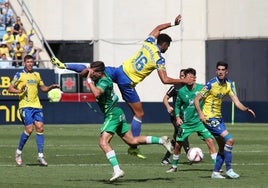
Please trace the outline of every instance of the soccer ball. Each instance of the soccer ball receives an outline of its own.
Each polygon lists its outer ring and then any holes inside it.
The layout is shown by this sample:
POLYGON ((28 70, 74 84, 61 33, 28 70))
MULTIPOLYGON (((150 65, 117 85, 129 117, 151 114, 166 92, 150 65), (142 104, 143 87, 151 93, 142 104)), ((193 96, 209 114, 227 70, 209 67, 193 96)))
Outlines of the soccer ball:
POLYGON ((194 162, 199 162, 203 159, 204 155, 201 149, 197 147, 193 147, 192 149, 191 147, 187 153, 187 157, 189 161, 194 162))
POLYGON ((53 89, 48 92, 48 96, 49 102, 59 102, 61 100, 62 92, 60 89, 56 88, 53 89))

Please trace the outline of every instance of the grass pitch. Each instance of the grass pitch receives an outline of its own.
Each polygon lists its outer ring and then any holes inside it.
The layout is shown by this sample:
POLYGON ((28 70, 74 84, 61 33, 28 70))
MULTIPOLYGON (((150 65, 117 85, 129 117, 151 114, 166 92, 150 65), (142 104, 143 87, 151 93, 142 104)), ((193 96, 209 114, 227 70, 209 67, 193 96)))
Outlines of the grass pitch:
MULTIPOLYGON (((165 172, 170 166, 163 166, 159 163, 165 152, 164 147, 156 145, 139 146, 148 159, 143 160, 127 154, 128 146, 121 141, 118 136, 115 136, 111 143, 117 155, 121 167, 125 172, 125 176, 116 182, 111 184, 108 180, 112 175, 112 169, 105 156, 98 146, 98 138, 100 125, 45 125, 45 157, 49 164, 48 167, 40 167, 37 162, 37 151, 35 141, 35 134, 33 134, 25 146, 23 152, 23 167, 17 167, 14 160, 14 155, 23 126, 0 126, 0 187, 7 188, 13 187, 26 188, 67 188, 71 187, 82 188, 90 187, 94 188, 117 187, 125 187, 132 188, 137 187, 146 188, 181 187, 185 188, 189 187, 208 188, 213 187, 222 188, 220 187, 229 188, 268 187, 267 173, 268 165, 268 124, 237 124, 233 125, 227 124, 229 130, 235 139, 235 143, 233 151, 233 169, 242 176, 238 179, 234 180, 230 179, 220 179, 215 180, 210 178, 213 166, 206 145, 195 135, 190 136, 190 146, 195 146, 199 147, 203 150, 205 157, 203 161, 197 164, 189 165, 184 152, 181 157, 178 172, 168 174, 165 172)), ((169 124, 144 124, 142 128, 142 134, 160 136, 167 135, 171 136, 173 127, 169 124)))

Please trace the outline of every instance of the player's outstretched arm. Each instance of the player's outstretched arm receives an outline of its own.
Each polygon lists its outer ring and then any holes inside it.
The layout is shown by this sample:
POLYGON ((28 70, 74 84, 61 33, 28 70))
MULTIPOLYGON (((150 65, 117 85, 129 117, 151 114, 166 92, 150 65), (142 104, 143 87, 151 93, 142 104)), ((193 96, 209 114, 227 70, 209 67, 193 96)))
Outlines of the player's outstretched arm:
POLYGON ((172 78, 168 76, 166 70, 161 70, 163 69, 157 71, 158 73, 158 75, 160 79, 163 84, 177 84, 181 83, 186 84, 191 82, 193 80, 188 76, 184 77, 186 78, 180 79, 176 78, 172 78))
POLYGON ((243 111, 247 112, 255 118, 256 117, 255 112, 251 109, 243 105, 240 101, 236 95, 232 95, 234 96, 231 96, 231 98, 234 103, 236 107, 242 111, 243 111))
POLYGON ((159 36, 160 32, 161 31, 170 27, 179 25, 181 21, 181 15, 179 15, 175 18, 174 22, 172 22, 161 24, 155 27, 151 33, 148 35, 153 36, 156 38, 159 36))

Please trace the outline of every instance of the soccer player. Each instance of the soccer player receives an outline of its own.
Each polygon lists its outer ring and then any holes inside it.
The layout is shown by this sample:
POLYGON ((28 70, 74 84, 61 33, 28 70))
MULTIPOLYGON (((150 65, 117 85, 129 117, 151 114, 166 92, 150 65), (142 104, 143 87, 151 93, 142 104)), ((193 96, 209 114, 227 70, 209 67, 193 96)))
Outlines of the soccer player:
MULTIPOLYGON (((179 25, 181 20, 181 15, 177 15, 174 22, 172 22, 161 24, 155 27, 144 42, 141 48, 135 55, 123 62, 122 66, 116 67, 106 67, 105 71, 112 79, 117 84, 122 95, 123 100, 127 102, 131 109, 134 115, 131 123, 131 127, 133 136, 139 136, 141 131, 142 119, 144 115, 143 107, 138 94, 136 90, 135 91, 135 86, 148 76, 153 70, 157 69, 158 75, 163 84, 171 84, 186 83, 188 82, 187 78, 183 79, 170 78, 167 74, 165 66, 165 60, 160 53, 165 53, 169 47, 172 40, 170 36, 166 34, 162 33, 160 34, 161 31, 170 27, 179 25)), ((60 68, 67 68, 74 71, 79 72, 83 75, 87 74, 87 70, 85 66, 80 64, 73 64, 65 65, 56 58, 54 57, 50 60, 53 64, 60 68)), ((146 158, 140 151, 137 147, 131 147, 128 149, 128 153, 136 156, 143 159, 146 158)))
POLYGON ((176 125, 180 128, 177 134, 175 147, 173 155, 172 167, 166 171, 168 173, 177 171, 177 167, 179 159, 181 153, 181 149, 185 140, 193 133, 197 133, 199 135, 200 139, 204 140, 208 147, 210 152, 213 163, 215 163, 217 154, 213 140, 212 134, 205 127, 203 123, 200 119, 194 105, 194 100, 197 94, 203 87, 203 85, 196 83, 196 72, 194 68, 189 68, 184 71, 185 75, 189 76, 193 81, 184 86, 180 89, 178 91, 176 102, 174 107, 176 119, 176 125))
POLYGON ((227 177, 232 179, 239 178, 239 174, 234 172, 231 165, 232 161, 232 152, 234 141, 232 136, 227 129, 221 114, 221 107, 222 101, 224 96, 228 95, 234 103, 237 108, 243 111, 247 112, 255 118, 255 114, 253 110, 243 105, 238 98, 235 92, 234 87, 231 80, 227 79, 228 69, 228 64, 224 62, 218 61, 216 67, 216 76, 206 83, 206 84, 197 96, 194 101, 194 103, 199 115, 199 117, 203 122, 208 130, 212 133, 216 140, 218 144, 219 150, 217 155, 216 162, 211 178, 226 178, 219 173, 224 161, 226 166, 226 173, 227 177), (204 99, 204 106, 202 111, 199 102, 204 99))
POLYGON ((54 88, 59 88, 59 85, 55 84, 48 86, 44 85, 43 81, 39 73, 33 71, 34 62, 34 58, 30 55, 26 55, 24 58, 24 69, 16 73, 9 87, 8 91, 11 93, 18 94, 19 96, 19 110, 23 124, 24 124, 25 128, 20 137, 19 144, 17 149, 15 153, 15 160, 18 166, 22 166, 22 152, 23 148, 35 128, 36 132, 36 141, 38 152, 38 160, 41 166, 46 166, 49 164, 45 161, 43 152, 44 148, 44 120, 43 116, 42 107, 38 95, 38 88, 40 88, 42 92, 47 92, 54 88))
MULTIPOLYGON (((174 130, 173 134, 173 138, 171 141, 171 142, 174 148, 175 147, 177 132, 178 134, 178 127, 179 129, 181 128, 177 126, 176 119, 174 112, 174 107, 176 102, 177 94, 178 90, 185 85, 181 83, 177 84, 176 84, 170 87, 168 91, 166 93, 163 99, 163 102, 167 110, 167 111, 170 115, 170 120, 173 126, 174 130), (173 106, 170 105, 169 100, 171 97, 172 99, 173 106)), ((170 164, 170 159, 171 153, 167 151, 163 158, 162 159, 161 164, 163 165, 170 164)), ((190 149, 189 144, 188 138, 187 137, 183 143, 183 147, 187 155, 188 150, 190 149)), ((185 74, 184 73, 185 69, 181 69, 180 72, 179 78, 181 79, 185 78, 185 74)))
POLYGON ((111 182, 115 181, 119 178, 124 176, 124 172, 120 168, 115 152, 112 147, 110 143, 115 133, 119 135, 124 142, 130 145, 149 144, 160 144, 166 147, 170 151, 172 151, 172 146, 170 141, 167 136, 160 137, 150 136, 143 136, 133 137, 128 124, 126 121, 124 112, 121 108, 117 106, 118 96, 114 93, 113 86, 113 82, 109 76, 104 73, 105 67, 104 63, 100 61, 92 62, 88 71, 87 83, 95 97, 98 104, 101 110, 104 114, 104 122, 101 127, 101 132, 99 140, 99 145, 101 149, 102 149, 113 168, 114 172, 113 176, 110 179, 111 182))

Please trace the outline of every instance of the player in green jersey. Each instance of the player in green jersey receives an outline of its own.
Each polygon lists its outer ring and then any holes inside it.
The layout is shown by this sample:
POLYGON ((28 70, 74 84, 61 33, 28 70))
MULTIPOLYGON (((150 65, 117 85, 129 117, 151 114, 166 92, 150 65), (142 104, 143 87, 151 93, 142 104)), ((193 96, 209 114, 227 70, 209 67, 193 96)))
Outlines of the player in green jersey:
POLYGON ((194 104, 194 100, 197 94, 203 87, 203 85, 196 83, 196 72, 194 68, 189 68, 184 71, 185 75, 192 79, 192 81, 184 86, 180 89, 178 91, 177 97, 175 105, 175 109, 176 121, 178 127, 179 125, 181 131, 177 132, 176 142, 173 155, 172 167, 166 171, 168 173, 177 171, 177 168, 182 146, 184 141, 193 133, 198 133, 200 139, 204 140, 208 147, 212 158, 213 162, 215 162, 217 154, 213 140, 212 134, 207 130, 202 122, 199 118, 199 116, 195 108, 194 104))
POLYGON ((104 73, 105 68, 105 64, 100 61, 95 61, 90 64, 90 68, 88 69, 87 84, 96 98, 96 100, 101 110, 104 114, 104 122, 101 127, 101 131, 99 141, 99 145, 102 150, 105 154, 108 160, 112 166, 114 171, 112 178, 110 178, 110 182, 116 181, 119 178, 124 176, 124 171, 120 168, 115 152, 112 147, 110 143, 115 133, 119 135, 124 142, 130 146, 134 146, 144 144, 159 144, 164 146, 168 150, 172 152, 172 146, 170 141, 167 136, 160 137, 150 136, 143 136, 133 137, 130 127, 127 122, 125 118, 125 114, 121 108, 117 106, 118 96, 114 93, 113 86, 113 82, 111 78, 104 73))

